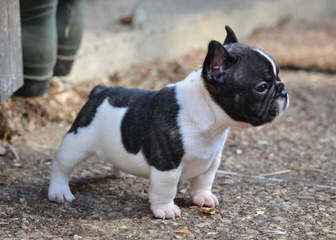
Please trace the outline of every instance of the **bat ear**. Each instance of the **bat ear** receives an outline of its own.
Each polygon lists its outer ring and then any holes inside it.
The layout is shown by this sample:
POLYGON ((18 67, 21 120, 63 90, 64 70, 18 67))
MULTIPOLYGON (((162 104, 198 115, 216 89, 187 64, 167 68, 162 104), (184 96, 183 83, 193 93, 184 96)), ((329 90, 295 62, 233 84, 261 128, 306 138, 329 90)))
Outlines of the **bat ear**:
POLYGON ((225 29, 227 33, 226 38, 224 42, 224 45, 232 43, 237 43, 238 41, 238 40, 233 30, 227 25, 226 24, 225 29))
POLYGON ((214 83, 223 83, 225 80, 227 76, 226 71, 227 73, 228 68, 234 63, 234 59, 228 52, 220 42, 214 40, 209 43, 208 48, 208 52, 203 64, 203 66, 202 75, 205 80, 214 83))

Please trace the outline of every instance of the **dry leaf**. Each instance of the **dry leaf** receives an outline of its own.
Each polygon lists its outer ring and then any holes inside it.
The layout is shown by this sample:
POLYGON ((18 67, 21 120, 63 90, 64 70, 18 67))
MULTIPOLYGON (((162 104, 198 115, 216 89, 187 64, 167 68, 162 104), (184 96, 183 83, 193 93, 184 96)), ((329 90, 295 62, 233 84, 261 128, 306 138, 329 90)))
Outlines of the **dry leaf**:
POLYGON ((330 230, 331 226, 325 226, 327 227, 323 227, 322 230, 323 232, 332 234, 336 234, 336 230, 332 229, 331 228, 330 230))
POLYGON ((215 214, 215 208, 213 208, 201 207, 200 209, 203 213, 211 215, 215 214))
POLYGON ((97 189, 97 185, 95 184, 88 184, 88 187, 92 190, 96 190, 97 189))
POLYGON ((133 23, 133 19, 134 17, 132 13, 131 15, 125 16, 120 18, 119 21, 121 24, 126 25, 132 25, 133 23))
POLYGON ((173 231, 178 234, 188 234, 189 233, 188 229, 180 229, 173 231))

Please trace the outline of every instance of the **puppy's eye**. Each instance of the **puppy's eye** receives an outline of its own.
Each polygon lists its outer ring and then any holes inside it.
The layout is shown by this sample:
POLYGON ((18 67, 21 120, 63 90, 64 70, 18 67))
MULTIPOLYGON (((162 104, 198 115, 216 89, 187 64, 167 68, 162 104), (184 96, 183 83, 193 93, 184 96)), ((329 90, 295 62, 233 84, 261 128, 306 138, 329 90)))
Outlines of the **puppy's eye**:
POLYGON ((255 87, 255 91, 260 94, 261 94, 265 93, 268 89, 268 84, 265 82, 263 82, 259 84, 255 87))

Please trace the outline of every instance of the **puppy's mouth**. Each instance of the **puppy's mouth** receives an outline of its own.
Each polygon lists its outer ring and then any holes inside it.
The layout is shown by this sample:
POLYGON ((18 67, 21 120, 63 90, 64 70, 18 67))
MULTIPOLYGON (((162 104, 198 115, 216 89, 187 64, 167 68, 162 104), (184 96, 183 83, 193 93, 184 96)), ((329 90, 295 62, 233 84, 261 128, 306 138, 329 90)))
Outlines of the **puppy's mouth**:
POLYGON ((284 97, 278 97, 271 101, 268 108, 261 116, 257 117, 250 117, 249 120, 250 124, 257 127, 271 122, 282 114, 282 112, 286 110, 287 109, 289 105, 289 101, 288 96, 284 97))
POLYGON ((270 113, 261 118, 252 118, 250 121, 251 125, 255 126, 255 127, 259 126, 272 122, 279 114, 279 112, 278 111, 274 109, 273 111, 273 109, 268 112, 270 113))
POLYGON ((290 103, 289 99, 289 95, 287 94, 285 98, 285 104, 283 105, 283 109, 281 110, 285 111, 289 106, 290 104, 289 101, 290 103))

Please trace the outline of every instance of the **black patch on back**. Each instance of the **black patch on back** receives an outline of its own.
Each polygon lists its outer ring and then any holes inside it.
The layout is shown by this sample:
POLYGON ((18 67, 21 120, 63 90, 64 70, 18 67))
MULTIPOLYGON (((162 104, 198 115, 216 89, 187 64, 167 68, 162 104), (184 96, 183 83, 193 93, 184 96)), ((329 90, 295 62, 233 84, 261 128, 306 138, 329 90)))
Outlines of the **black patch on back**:
POLYGON ((163 89, 156 94, 153 99, 151 109, 151 123, 146 136, 142 150, 149 164, 154 166, 159 170, 163 171, 177 168, 181 162, 184 152, 185 154, 181 135, 177 120, 178 114, 180 109, 175 96, 175 87, 169 87, 163 89))
POLYGON ((115 107, 127 107, 136 103, 139 102, 140 104, 150 100, 152 97, 156 92, 157 91, 139 89, 131 88, 118 87, 108 88, 108 95, 109 99, 108 100, 111 105, 115 107))
POLYGON ((179 109, 175 96, 175 88, 165 88, 157 92, 134 89, 124 89, 120 93, 117 98, 110 98, 109 101, 115 107, 121 98, 123 102, 127 102, 128 109, 122 121, 121 128, 122 142, 125 148, 129 153, 136 154, 141 150, 145 157, 149 165, 155 166, 158 170, 165 171, 177 168, 181 162, 184 152, 181 136, 177 122, 177 117, 179 109))
POLYGON ((98 85, 92 89, 89 95, 89 99, 82 108, 76 118, 72 126, 68 132, 69 133, 73 132, 73 133, 77 134, 78 128, 85 127, 89 125, 92 121, 96 113, 97 109, 107 97, 110 104, 116 107, 127 107, 131 101, 136 101, 141 98, 145 95, 150 94, 155 92, 153 91, 147 90, 133 89, 129 89, 121 87, 111 87, 109 88, 102 85, 98 85))
POLYGON ((181 134, 177 122, 177 118, 179 111, 179 107, 175 95, 175 87, 170 87, 157 91, 135 89, 131 89, 120 87, 113 87, 109 88, 98 84, 91 92, 88 100, 79 113, 72 126, 69 132, 77 133, 78 128, 88 126, 92 121, 98 108, 107 97, 109 103, 114 107, 128 107, 127 111, 122 119, 121 130, 122 143, 127 152, 134 154, 142 152, 149 165, 153 166, 159 170, 166 171, 177 168, 181 162, 184 152, 181 134))
POLYGON ((123 144, 128 153, 136 154, 140 151, 146 139, 145 139, 151 124, 151 104, 154 97, 157 93, 156 91, 152 91, 136 89, 120 89, 119 94, 109 99, 110 104, 116 107, 122 107, 121 104, 125 104, 128 108, 128 109, 122 120, 121 127, 122 144, 123 144))
POLYGON ((80 111, 72 125, 68 133, 72 133, 77 134, 78 130, 78 128, 85 127, 89 125, 93 119, 96 113, 98 107, 99 107, 106 97, 106 90, 108 90, 109 89, 105 86, 99 85, 94 88, 90 92, 88 101, 85 104, 80 111))

